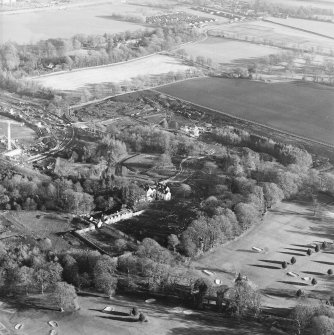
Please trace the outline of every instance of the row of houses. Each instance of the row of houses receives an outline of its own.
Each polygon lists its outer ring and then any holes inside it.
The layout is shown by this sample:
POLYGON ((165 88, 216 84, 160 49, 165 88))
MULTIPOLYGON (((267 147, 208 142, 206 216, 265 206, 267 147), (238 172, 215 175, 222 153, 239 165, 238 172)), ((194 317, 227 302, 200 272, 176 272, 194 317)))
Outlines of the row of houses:
POLYGON ((146 19, 146 23, 151 24, 157 25, 164 26, 175 24, 187 24, 192 26, 197 25, 201 25, 208 22, 213 22, 217 20, 211 18, 205 17, 201 17, 196 15, 192 15, 188 13, 182 12, 175 12, 177 13, 159 15, 147 17, 146 19))

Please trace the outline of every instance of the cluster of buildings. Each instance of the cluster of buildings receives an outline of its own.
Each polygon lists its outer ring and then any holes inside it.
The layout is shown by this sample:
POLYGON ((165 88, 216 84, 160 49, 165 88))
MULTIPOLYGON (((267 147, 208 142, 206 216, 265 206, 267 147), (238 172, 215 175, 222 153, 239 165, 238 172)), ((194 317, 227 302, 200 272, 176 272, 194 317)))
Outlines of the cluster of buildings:
POLYGON ((231 20, 232 21, 244 21, 246 18, 246 16, 238 14, 228 12, 220 10, 214 10, 204 7, 196 7, 192 9, 194 9, 198 11, 200 11, 213 15, 215 15, 227 18, 231 20))
POLYGON ((199 26, 205 23, 212 22, 216 21, 217 20, 211 18, 205 17, 201 17, 196 15, 192 15, 184 12, 175 12, 177 13, 159 15, 147 17, 146 19, 146 23, 151 24, 162 26, 172 25, 177 24, 187 24, 190 26, 199 26))
POLYGON ((146 192, 146 201, 150 202, 156 200, 163 200, 167 201, 171 200, 171 193, 170 189, 166 184, 162 183, 157 183, 153 185, 146 185, 144 188, 146 192))

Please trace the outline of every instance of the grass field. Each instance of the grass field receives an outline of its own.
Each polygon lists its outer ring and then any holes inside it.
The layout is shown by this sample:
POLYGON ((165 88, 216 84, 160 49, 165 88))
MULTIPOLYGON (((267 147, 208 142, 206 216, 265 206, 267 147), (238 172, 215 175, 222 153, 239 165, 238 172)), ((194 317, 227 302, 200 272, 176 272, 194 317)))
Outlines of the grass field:
POLYGON ((332 37, 334 38, 334 24, 332 23, 323 22, 307 20, 292 18, 283 19, 281 18, 270 17, 271 21, 297 28, 302 29, 332 37))
POLYGON ((123 4, 120 3, 116 4, 99 4, 94 6, 67 8, 69 9, 59 9, 55 8, 43 11, 29 12, 12 15, 1 15, 1 26, 0 43, 10 40, 19 43, 26 43, 35 42, 41 39, 55 38, 59 37, 66 38, 79 34, 95 34, 114 33, 144 29, 143 26, 133 23, 113 20, 109 17, 112 13, 135 14, 156 13, 157 10, 123 4))
POLYGON ((178 335, 217 335, 221 334, 228 335, 270 335, 275 333, 254 321, 237 321, 233 319, 218 317, 217 313, 212 313, 205 311, 193 311, 189 316, 183 313, 184 308, 170 304, 166 305, 159 302, 151 304, 146 304, 143 299, 117 296, 111 300, 107 298, 83 293, 79 298, 80 311, 72 313, 61 313, 44 307, 47 303, 48 296, 34 296, 29 299, 38 307, 25 308, 19 304, 13 313, 2 312, 1 309, 16 307, 10 304, 5 304, 0 307, 0 322, 9 330, 9 334, 42 335, 49 334, 52 328, 47 324, 51 320, 56 321, 59 326, 57 330, 57 335, 178 335), (148 316, 149 322, 145 323, 138 322, 129 316, 129 311, 135 306, 148 316), (100 311, 108 305, 115 307, 115 312, 104 313, 100 311), (23 330, 14 331, 14 327, 18 322, 24 325, 23 330))
MULTIPOLYGON (((35 133, 32 129, 25 126, 22 126, 13 124, 12 126, 11 124, 11 132, 12 140, 17 139, 25 144, 33 142, 36 134, 35 133)), ((7 137, 7 124, 3 123, 0 122, 0 137, 4 135, 7 137)), ((3 120, 7 120, 7 118, 0 116, 0 121, 3 120)))
POLYGON ((182 64, 179 60, 163 55, 154 55, 142 59, 131 61, 121 64, 116 64, 103 67, 91 68, 78 71, 74 71, 52 75, 33 78, 47 88, 48 87, 58 90, 76 90, 92 84, 105 83, 109 82, 118 83, 134 78, 141 75, 157 75, 170 72, 185 71, 191 67, 182 64))
POLYGON ((247 42, 235 41, 222 38, 218 37, 210 37, 204 41, 194 44, 189 44, 182 48, 190 55, 191 55, 195 58, 198 56, 203 56, 207 58, 211 58, 214 63, 227 64, 235 62, 242 63, 243 61, 247 61, 272 54, 278 53, 280 49, 268 46, 253 44, 247 42))
MULTIPOLYGON (((266 1, 276 5, 292 7, 302 7, 300 6, 307 7, 311 7, 328 9, 332 9, 334 4, 333 0, 309 0, 305 1, 295 0, 268 0, 266 1)), ((246 0, 249 2, 253 2, 253 0, 246 0)))
POLYGON ((313 139, 334 144, 334 117, 333 113, 334 103, 334 89, 318 85, 302 83, 282 83, 268 84, 253 81, 236 79, 235 80, 218 78, 201 78, 165 86, 158 89, 159 92, 168 94, 200 105, 218 110, 231 115, 254 121, 285 131, 313 139))
MULTIPOLYGON (((217 29, 233 35, 237 38, 245 38, 247 35, 249 41, 255 40, 256 41, 272 41, 276 43, 284 44, 285 47, 291 47, 296 48, 300 47, 309 48, 321 48, 327 51, 334 48, 334 40, 324 37, 317 36, 309 33, 300 31, 287 27, 280 26, 269 22, 259 21, 254 22, 234 23, 217 29)), ((318 25, 318 22, 314 24, 318 25)))
POLYGON ((264 295, 264 302, 267 307, 288 307, 296 304, 295 293, 301 287, 309 297, 327 298, 334 289, 333 281, 327 274, 327 270, 334 267, 334 253, 333 249, 317 253, 313 252, 311 256, 306 256, 306 251, 314 242, 332 241, 334 237, 332 218, 334 206, 326 206, 322 208, 322 213, 314 217, 312 203, 289 203, 281 204, 267 214, 263 223, 252 228, 245 235, 225 246, 219 247, 214 251, 202 257, 197 263, 198 270, 204 268, 216 272, 215 278, 221 278, 224 283, 229 280, 233 281, 234 275, 228 275, 223 272, 240 272, 248 277, 261 291, 264 295), (289 265, 287 269, 282 269, 281 262, 285 261, 289 262, 293 255, 297 261, 295 265, 289 265), (318 282, 317 286, 312 286, 309 281, 303 281, 301 277, 308 277, 315 278, 318 282), (253 246, 265 249, 260 254, 252 250, 253 246), (299 277, 295 278, 286 274, 290 271, 298 273, 299 277))

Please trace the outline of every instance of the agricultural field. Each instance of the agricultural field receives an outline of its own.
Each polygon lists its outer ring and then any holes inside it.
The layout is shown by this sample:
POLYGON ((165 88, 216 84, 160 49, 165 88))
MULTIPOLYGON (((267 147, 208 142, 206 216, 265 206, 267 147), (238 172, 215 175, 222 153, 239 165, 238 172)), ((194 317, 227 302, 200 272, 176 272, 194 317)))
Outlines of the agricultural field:
POLYGON ((284 47, 295 48, 305 48, 309 49, 313 48, 314 50, 330 52, 330 50, 334 49, 334 40, 324 37, 317 36, 306 32, 300 31, 287 27, 280 26, 269 22, 259 21, 253 22, 235 23, 219 28, 210 30, 210 35, 220 36, 225 34, 227 36, 238 39, 247 39, 248 41, 267 44, 270 43, 284 47))
POLYGON ((219 247, 196 262, 197 269, 207 269, 216 273, 214 278, 222 279, 224 283, 228 280, 232 281, 236 273, 240 272, 256 285, 263 294, 263 300, 265 307, 285 308, 291 307, 296 303, 295 294, 298 289, 302 289, 310 298, 315 297, 325 299, 332 293, 334 288, 332 279, 327 275, 327 270, 334 267, 334 246, 316 253, 311 245, 325 241, 332 242, 334 238, 334 233, 332 225, 334 206, 325 203, 320 206, 321 210, 314 215, 314 208, 311 202, 307 203, 287 202, 279 205, 267 213, 263 222, 249 230, 245 235, 225 246, 219 247), (296 264, 288 265, 288 269, 282 269, 282 261, 290 262, 292 257, 296 257, 296 264), (306 252, 309 247, 313 250, 312 256, 308 256, 306 252), (309 282, 314 277, 318 283, 314 286, 309 282), (252 250, 253 246, 264 250, 260 252, 252 250), (292 271, 298 275, 294 277, 287 274, 292 271))
MULTIPOLYGON (((302 7, 300 6, 308 7, 321 8, 328 9, 332 9, 334 4, 333 0, 309 0, 305 1, 295 0, 266 0, 269 2, 273 4, 274 5, 278 5, 292 7, 302 7)), ((255 2, 252 0, 246 0, 249 2, 255 2)))
POLYGON ((198 56, 202 56, 207 58, 211 58, 214 63, 221 64, 242 63, 245 61, 254 60, 257 58, 266 56, 277 53, 281 51, 280 49, 268 46, 253 44, 247 42, 237 41, 230 40, 219 37, 209 37, 209 38, 201 42, 194 44, 189 44, 183 47, 183 48, 187 53, 195 58, 198 56))
POLYGON ((333 131, 334 123, 333 113, 334 101, 334 88, 313 84, 295 82, 268 84, 260 82, 238 79, 206 78, 199 78, 165 86, 158 89, 159 92, 168 94, 205 107, 210 108, 235 116, 260 123, 277 129, 327 143, 334 144, 334 135, 333 131))
POLYGON ((146 28, 144 26, 134 23, 115 20, 111 19, 112 13, 132 14, 143 15, 154 13, 158 11, 145 7, 134 6, 123 4, 99 4, 94 6, 90 6, 67 8, 53 8, 41 11, 35 11, 25 12, 18 14, 1 14, 1 27, 0 44, 10 40, 21 44, 35 42, 42 39, 55 38, 68 38, 78 34, 102 34, 107 33, 111 34, 120 32, 137 30, 146 28), (84 23, 89 22, 89 24, 84 23))
POLYGON ((321 22, 317 21, 307 20, 292 18, 283 19, 283 18, 270 17, 270 21, 275 22, 282 24, 287 25, 294 28, 303 29, 311 32, 328 36, 332 38, 334 38, 334 25, 333 23, 321 22))
POLYGON ((182 64, 178 59, 167 56, 158 54, 147 57, 118 64, 100 67, 91 68, 63 73, 53 74, 33 78, 38 82, 44 86, 63 91, 81 89, 88 85, 104 83, 120 83, 142 75, 148 75, 153 76, 170 72, 183 72, 194 67, 182 64))

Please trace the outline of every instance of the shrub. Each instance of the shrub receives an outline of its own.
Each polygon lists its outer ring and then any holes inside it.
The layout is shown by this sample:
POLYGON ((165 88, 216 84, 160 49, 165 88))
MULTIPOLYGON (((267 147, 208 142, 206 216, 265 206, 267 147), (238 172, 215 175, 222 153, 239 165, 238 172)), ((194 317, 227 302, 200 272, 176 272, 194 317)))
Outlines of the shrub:
POLYGON ((317 283, 317 281, 314 277, 311 282, 312 285, 316 285, 317 283))
POLYGON ((327 273, 328 275, 332 275, 333 274, 333 270, 332 269, 328 269, 327 273))
POLYGON ((303 296, 304 294, 304 292, 300 289, 298 289, 296 293, 296 296, 299 297, 303 296))
POLYGON ((312 250, 310 249, 307 250, 307 255, 311 256, 310 255, 312 254, 312 250))
POLYGON ((287 268, 287 262, 285 261, 283 262, 282 263, 282 268, 285 269, 287 268))
POLYGON ((328 244, 325 240, 322 244, 322 249, 326 249, 328 246, 328 244))
POLYGON ((293 257, 291 259, 291 264, 295 264, 296 263, 296 259, 297 258, 293 257))
POLYGON ((139 312, 137 307, 133 307, 131 311, 130 309, 130 315, 132 316, 136 316, 140 313, 139 312))
POLYGON ((144 322, 148 322, 147 316, 143 313, 140 313, 139 316, 139 321, 144 322))
POLYGON ((318 244, 315 246, 315 252, 319 252, 320 250, 320 248, 318 244))

